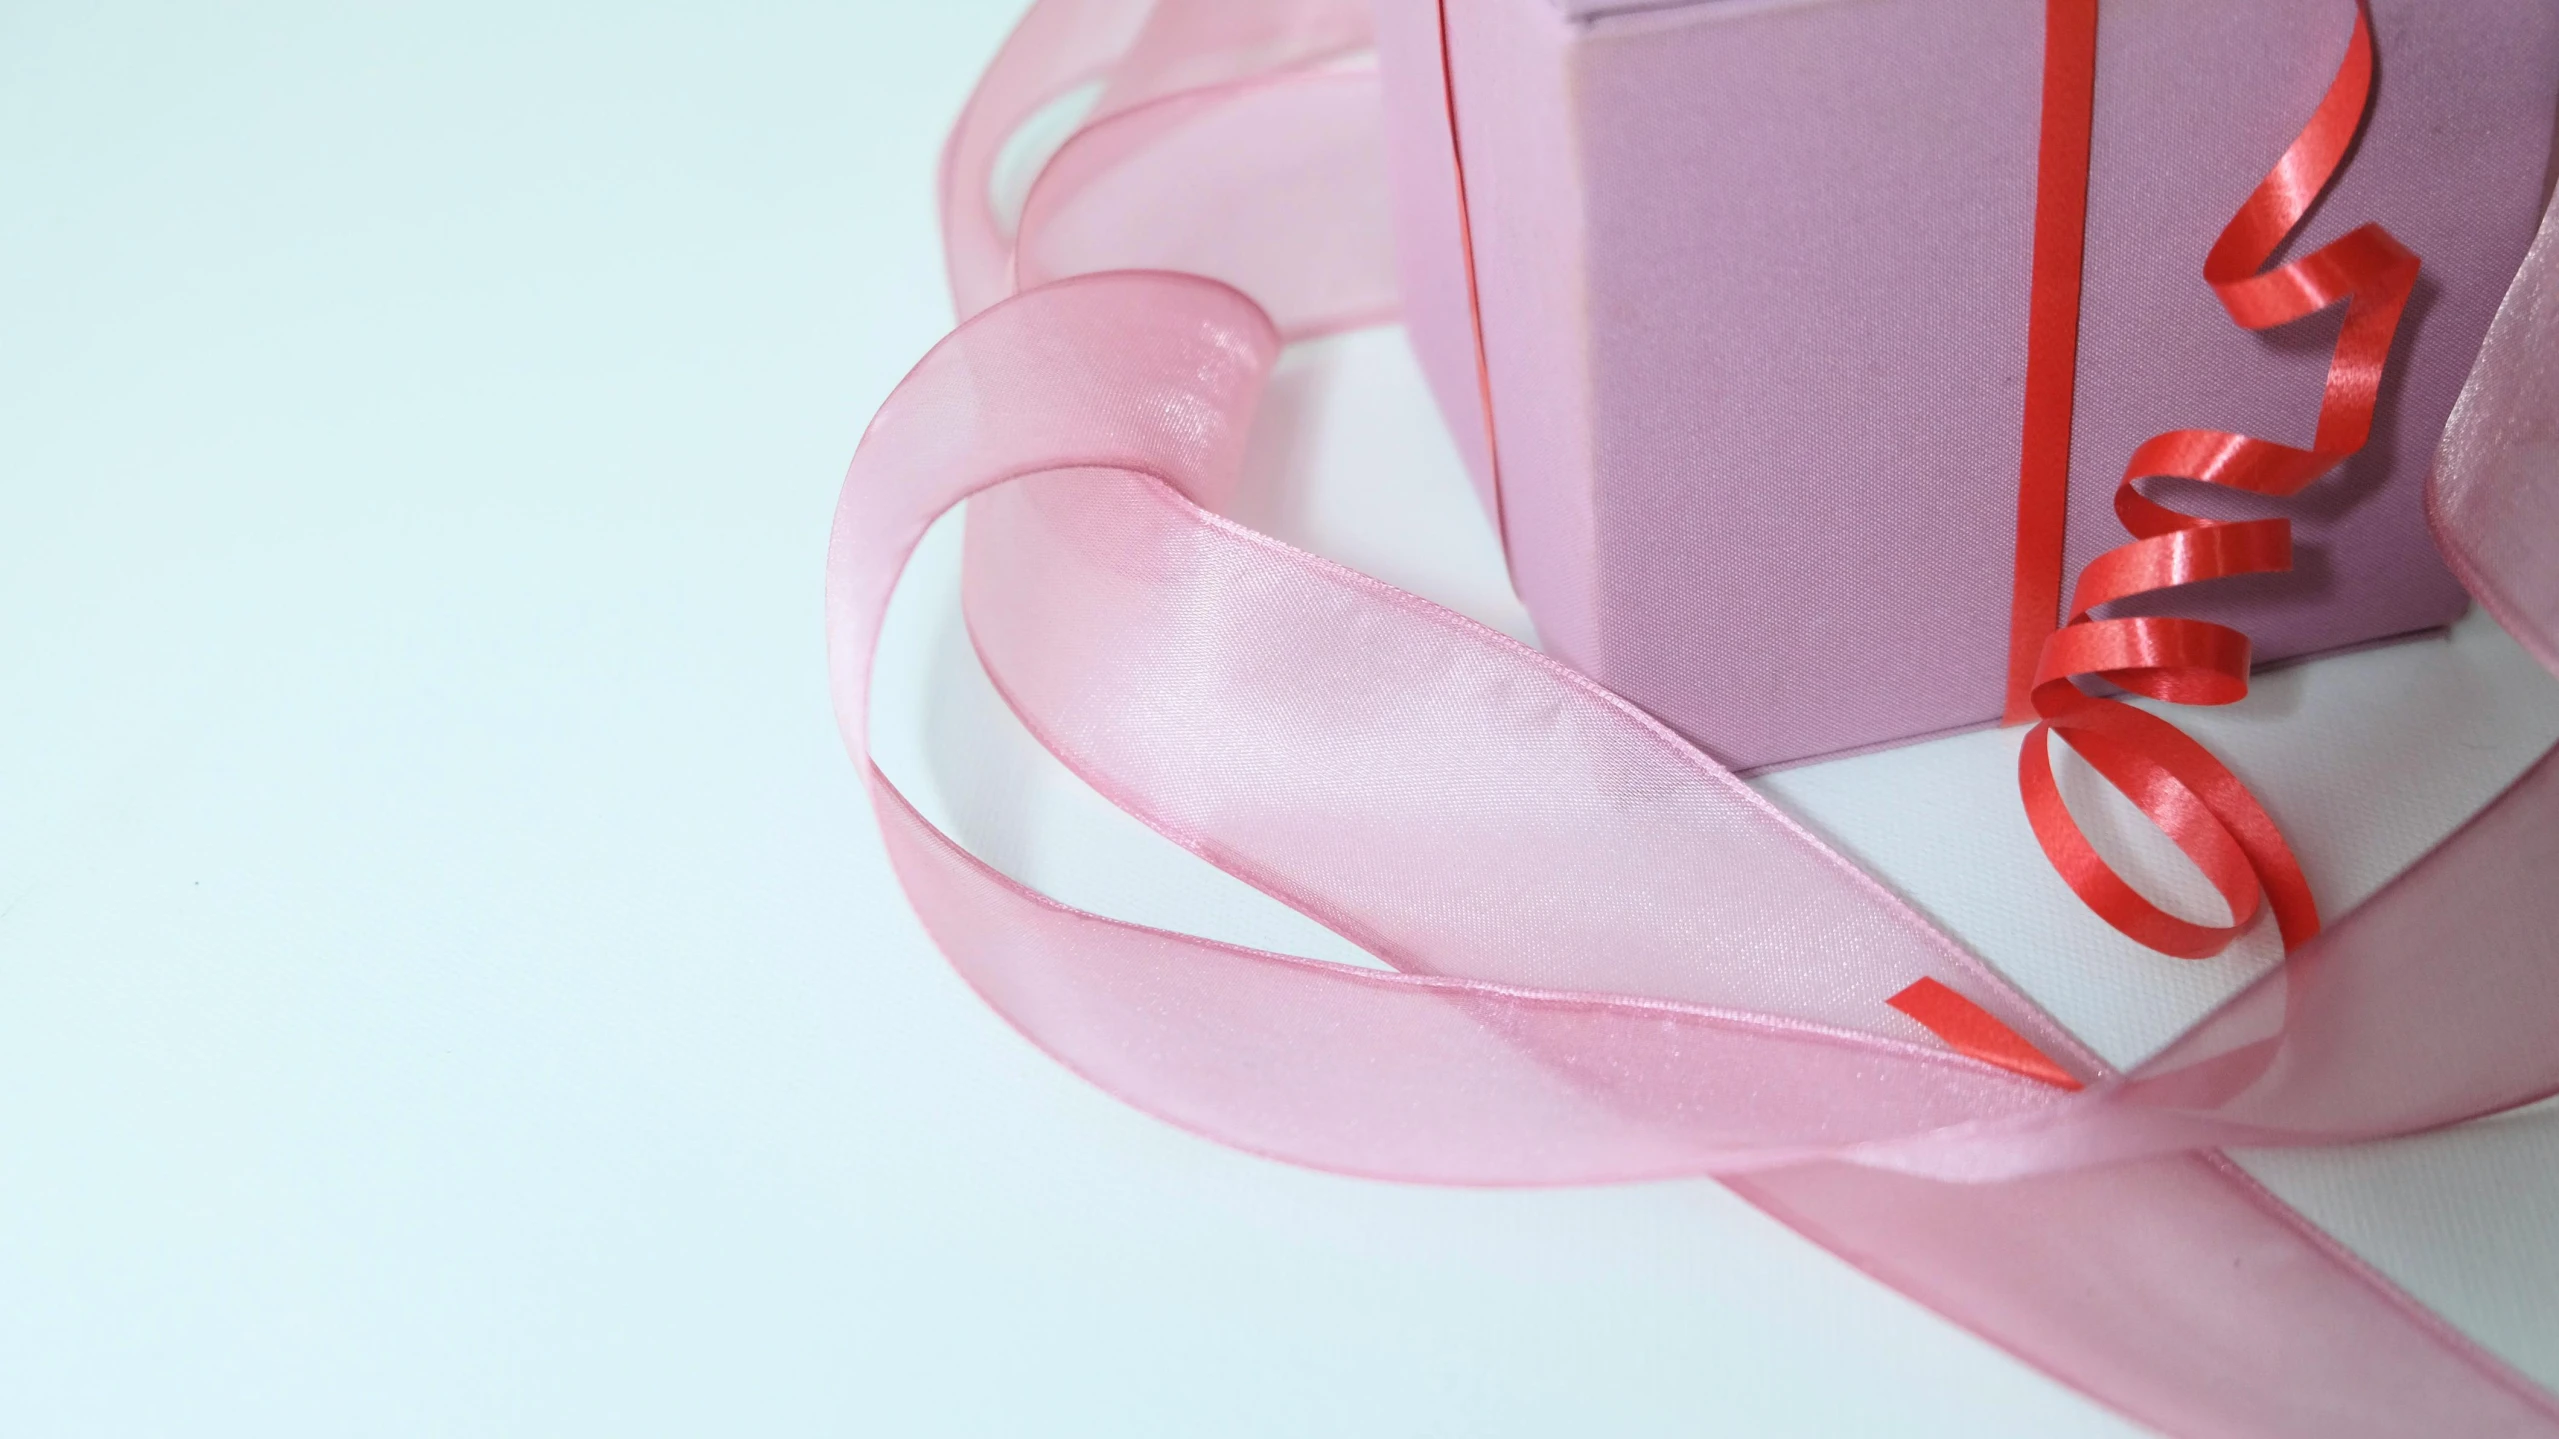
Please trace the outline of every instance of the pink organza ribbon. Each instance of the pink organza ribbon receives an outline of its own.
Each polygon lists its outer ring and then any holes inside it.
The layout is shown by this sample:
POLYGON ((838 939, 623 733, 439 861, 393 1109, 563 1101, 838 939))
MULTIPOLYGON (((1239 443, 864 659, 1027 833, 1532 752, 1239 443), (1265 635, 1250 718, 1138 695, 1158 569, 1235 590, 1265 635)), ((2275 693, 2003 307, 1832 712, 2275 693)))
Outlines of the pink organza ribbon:
MULTIPOLYGON (((2223 1145, 2327 1144, 2435 1128, 2558 1093, 2559 756, 2548 757, 2436 851, 2154 1060, 2120 1075, 1916 912, 1658 723, 1575 672, 1447 611, 1222 519, 1259 392, 1285 339, 1374 321, 1393 309, 1374 75, 1340 63, 1370 43, 1366 16, 1336 0, 1044 0, 995 60, 946 151, 942 203, 962 322, 882 406, 849 469, 829 551, 829 641, 840 725, 868 774, 891 860, 926 926, 966 979, 1033 1042, 1126 1101, 1228 1145, 1335 1171, 1439 1183, 1539 1185, 1710 1174, 1877 1277, 2112 1406, 2178 1434, 2559 1434, 2559 1405, 2367 1269, 2218 1154, 2223 1145), (971 496, 963 590, 971 638, 1006 701, 1060 759, 1152 828, 1361 944, 1392 972, 1264 954, 1074 911, 1010 881, 932 828, 866 759, 869 662, 896 574, 932 519, 971 496), (1888 1001, 1930 981, 1964 997, 2087 1086, 2077 1094, 1956 1052, 1888 1001), (1101 99, 1033 185, 1014 233, 997 221, 988 183, 1003 142, 1044 105, 1091 85, 1101 99)), ((2559 242, 2544 228, 2448 435, 2431 507, 2444 548, 2496 616, 2547 661, 2558 633, 2559 456, 2559 242)))

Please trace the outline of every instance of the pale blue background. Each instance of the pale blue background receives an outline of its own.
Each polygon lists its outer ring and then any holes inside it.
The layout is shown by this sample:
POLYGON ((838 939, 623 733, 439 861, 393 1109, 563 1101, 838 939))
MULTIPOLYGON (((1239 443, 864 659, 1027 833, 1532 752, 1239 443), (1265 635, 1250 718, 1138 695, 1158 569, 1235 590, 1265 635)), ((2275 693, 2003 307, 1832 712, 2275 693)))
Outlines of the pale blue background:
MULTIPOLYGON (((834 5, 9 6, 0 19, 0 1434, 1001 1435, 2124 1434, 2128 1427, 1796 1241, 1708 1184, 1538 1195, 1421 1191, 1314 1176, 1226 1153, 1123 1110, 1034 1054, 951 977, 898 900, 826 708, 819 567, 832 490, 865 418, 948 321, 928 201, 937 140, 1015 7, 868 0, 834 5)), ((916 710, 927 657, 883 689, 916 710)))

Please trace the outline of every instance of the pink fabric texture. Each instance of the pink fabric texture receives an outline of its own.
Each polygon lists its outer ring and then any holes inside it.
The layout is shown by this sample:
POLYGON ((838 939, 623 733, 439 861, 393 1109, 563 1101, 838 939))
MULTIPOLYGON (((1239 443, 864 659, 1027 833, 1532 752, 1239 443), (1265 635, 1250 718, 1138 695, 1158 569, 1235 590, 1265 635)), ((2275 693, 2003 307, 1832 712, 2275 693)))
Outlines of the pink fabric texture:
POLYGON ((2550 550, 2547 516, 2559 511, 2559 286, 2546 278, 2559 272, 2559 227, 2544 226, 2518 283, 2490 329, 2481 359, 2450 420, 2427 491, 2428 517, 2443 553, 2470 592, 2546 667, 2559 673, 2559 558, 2550 550))
MULTIPOLYGON (((1744 771, 1994 722, 2002 704, 2021 437, 2043 38, 2043 0, 1953 0, 1557 7, 1553 0, 1480 0, 1447 6, 1514 578, 1548 648, 1744 771)), ((2215 517, 2278 513, 2295 521, 2298 568, 2120 606, 2117 613, 2175 612, 2236 626, 2268 662, 2431 628, 2460 615, 2465 595, 2425 537, 2420 493, 2438 435, 2540 213, 2559 92, 2559 10, 2535 0, 2372 0, 2384 76, 2360 148, 2295 253, 2377 221, 2423 257, 2425 269, 2368 452, 2287 502, 2205 496, 2196 508, 2215 517)), ((2214 236, 2316 106, 2352 26, 2343 0, 2149 0, 2106 6, 2100 23, 2066 575, 2128 537, 2109 506, 2124 461, 2145 437, 2184 427, 2306 439, 2322 387, 2325 335, 2252 336, 2235 328, 2198 276, 2214 236)), ((1411 331, 1454 431, 1480 449, 1472 325, 1445 297, 1460 268, 1435 0, 1378 0, 1411 331)))
MULTIPOLYGON (((828 555, 829 644, 839 720, 856 758, 866 756, 868 662, 897 572, 933 518, 973 495, 963 584, 969 627, 989 672, 1034 734, 1117 803, 1176 841, 1362 944, 1393 972, 1290 959, 1116 922, 1047 901, 967 855, 868 770, 891 859, 931 934, 973 986, 1036 1044, 1127 1101, 1229 1145, 1336 1171, 1454 1184, 1559 1184, 1712 1174, 1859 1266, 2107 1403, 2178 1434, 2559 1434, 2559 1406, 2382 1281, 2212 1152, 2222 1144, 2320 1143, 2411 1131, 2505 1108, 2559 1090, 2559 985, 2545 959, 2559 916, 2559 756, 2544 761, 2437 852, 2149 1065, 2116 1076, 1998 976, 1659 722, 1573 670, 1433 606, 1217 516, 1281 339, 1364 321, 1387 292, 1373 79, 1320 65, 1358 42, 1357 16, 1315 2, 1271 11, 1193 0, 1159 7, 1046 3, 1023 22, 954 135, 944 189, 954 285, 970 318, 916 368, 874 419, 848 473, 828 555), (2076 1096, 1955 1055, 1883 1001, 1922 976, 1957 988, 2091 1085, 2076 1096), (1097 119, 1035 186, 1017 245, 984 200, 1002 135, 1056 92, 1105 81, 1097 119), (1050 281, 1003 299, 1017 271, 1050 281)), ((2448 542, 2546 636, 2556 607, 2529 577, 2559 542, 2559 496, 2545 468, 2519 478, 2499 447, 2559 368, 2559 336, 2507 321, 2462 411, 2487 458, 2447 467, 2447 485, 2496 488, 2493 512, 2462 496, 2437 505, 2448 542)), ((2559 282, 2559 256, 2536 251, 2508 316, 2559 282)))

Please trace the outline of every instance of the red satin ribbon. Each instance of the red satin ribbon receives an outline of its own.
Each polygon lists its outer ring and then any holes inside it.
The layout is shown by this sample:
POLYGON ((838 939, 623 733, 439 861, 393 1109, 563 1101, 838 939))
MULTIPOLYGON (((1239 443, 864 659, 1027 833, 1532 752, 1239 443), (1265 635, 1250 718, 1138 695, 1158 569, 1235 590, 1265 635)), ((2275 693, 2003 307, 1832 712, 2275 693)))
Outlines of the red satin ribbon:
POLYGON ((2070 1091, 2082 1089, 2081 1083, 2055 1060, 1970 998, 1932 978, 1923 978, 1891 996, 1886 1003, 1931 1031, 1959 1053, 2016 1074, 2070 1091))
POLYGON ((2093 113, 2098 0, 2048 0, 2024 418, 2005 724, 2030 723, 2035 666, 2045 641, 2057 628, 2061 603, 2093 113))
MULTIPOLYGON (((2114 601, 2225 576, 2280 572, 2292 564, 2289 520, 2213 521, 2176 511, 2140 493, 2143 479, 2174 476, 2270 496, 2290 496, 2361 449, 2368 439, 2384 367, 2420 261, 2378 225, 2367 224, 2304 257, 2265 269, 2341 169, 2370 103, 2376 59, 2368 16, 2359 0, 2354 32, 2336 78, 2306 126, 2208 252, 2203 274, 2236 324, 2267 330, 2347 302, 2311 449, 2223 431, 2179 430, 2152 437, 2133 452, 2115 496, 2115 510, 2135 539, 2094 559, 2077 580, 2066 625, 2044 637, 2027 696, 2037 723, 2020 754, 2020 783, 2028 816, 2049 860, 2086 904, 2124 934, 2164 954, 2199 959, 2220 953, 2270 905, 2288 951, 2317 934, 2321 922, 2305 876, 2277 826, 2241 781, 2200 745, 2161 718, 2081 689, 2074 680, 2089 675, 2161 702, 2227 705, 2246 696, 2252 649, 2246 636, 2225 625, 2179 617, 2094 618, 2093 612, 2114 601), (2228 924, 2206 926, 2171 915, 2141 895, 2097 855, 2062 801, 2053 777, 2046 734, 2056 733, 2163 831, 2205 874, 2231 910, 2228 924)), ((2047 142, 2038 206, 2084 214, 2087 95, 2094 64, 2047 58, 2047 142), (2076 139, 2077 174, 2054 156, 2076 139)), ((2066 278, 2047 268, 2044 222, 2039 216, 2035 359, 2057 353, 2045 334, 2045 284, 2067 285, 2074 309, 2079 277, 2074 246, 2066 278)), ((2051 0, 2054 45, 2093 45, 2094 0, 2051 0)), ((2021 516, 2059 500, 2036 497, 2035 435, 2050 441, 2055 412, 2029 409, 2029 460, 2021 516)), ((2060 453, 2067 457, 2068 398, 2059 402, 2060 453)), ((2029 559, 2021 531, 2021 585, 2029 559)))

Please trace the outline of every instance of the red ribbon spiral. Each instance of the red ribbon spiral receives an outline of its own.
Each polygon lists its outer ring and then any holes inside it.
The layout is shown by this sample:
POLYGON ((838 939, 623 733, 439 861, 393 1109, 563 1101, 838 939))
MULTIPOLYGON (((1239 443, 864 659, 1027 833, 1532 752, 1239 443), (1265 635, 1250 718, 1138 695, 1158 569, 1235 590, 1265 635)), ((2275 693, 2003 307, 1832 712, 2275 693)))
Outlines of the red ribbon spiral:
POLYGON ((2152 949, 2187 959, 2217 955, 2254 921, 2261 899, 2271 905, 2288 951, 2317 934, 2321 923, 2307 881, 2280 830, 2243 783, 2199 744, 2156 715, 2081 690, 2076 677, 2093 676, 2140 695, 2176 704, 2226 705, 2247 694, 2251 644, 2237 629, 2189 617, 2094 618, 2099 607, 2135 596, 2227 576, 2281 572, 2291 567, 2291 525, 2283 517, 2221 522, 2181 513, 2142 494, 2142 480, 2179 477, 2270 496, 2291 496, 2360 450, 2367 441, 2393 336, 2418 273, 2419 259, 2376 224, 2366 224, 2306 256, 2266 269, 2340 170, 2368 111, 2376 63, 2369 21, 2359 0, 2355 27, 2341 68, 2313 117, 2213 245, 2202 272, 2234 322, 2250 330, 2267 330, 2346 302, 2313 443, 2308 450, 2234 432, 2176 430, 2150 438, 2132 454, 2115 495, 2115 510, 2135 539, 2092 560, 2078 579, 2065 625, 2044 641, 2030 693, 2037 724, 2020 755, 2020 782, 2029 819, 2050 861, 2083 901, 2120 931, 2152 949), (2061 799, 2050 764, 2046 734, 2055 732, 2168 836, 2205 874, 2230 907, 2230 923, 2206 926, 2170 915, 2137 892, 2094 851, 2061 799))

